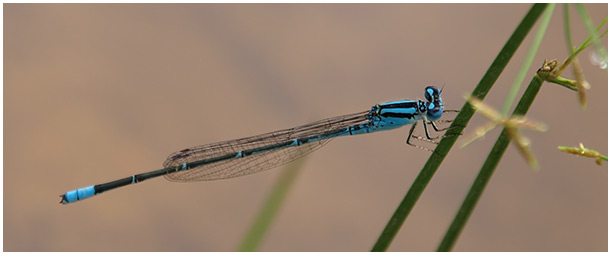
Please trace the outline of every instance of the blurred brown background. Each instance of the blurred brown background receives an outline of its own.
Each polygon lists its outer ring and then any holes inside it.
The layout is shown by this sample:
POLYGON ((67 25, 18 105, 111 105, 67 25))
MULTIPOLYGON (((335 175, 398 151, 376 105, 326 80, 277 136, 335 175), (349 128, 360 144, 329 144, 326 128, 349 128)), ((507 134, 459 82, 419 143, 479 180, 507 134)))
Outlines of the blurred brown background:
MULTIPOLYGON (((4 4, 4 251, 235 251, 281 170, 276 169, 255 175, 223 181, 181 184, 155 179, 67 206, 58 205, 60 193, 160 168, 168 153, 187 147, 249 136, 299 125, 318 119, 365 110, 374 104, 394 100, 423 98, 423 88, 430 84, 444 86, 443 100, 448 109, 460 109, 464 102, 462 96, 473 89, 529 8, 529 4, 51 4, 4 4)), ((551 127, 546 133, 526 131, 542 169, 533 172, 511 145, 453 250, 458 251, 607 251, 607 163, 599 167, 591 160, 560 153, 557 145, 576 146, 581 142, 607 155, 607 72, 589 63, 590 48, 580 58, 586 77, 593 87, 588 94, 588 109, 580 110, 575 93, 556 85, 545 84, 528 116, 551 127)), ((430 153, 405 145, 408 128, 398 130, 336 140, 309 156, 261 247, 261 251, 369 251, 430 153)), ((466 148, 454 147, 391 245, 390 251, 435 251, 500 130, 496 130, 466 148)), ((567 55, 562 23, 562 6, 558 6, 527 81, 545 58, 563 60, 567 55)), ((532 31, 485 101, 499 109, 532 40, 532 31)), ((575 46, 588 36, 575 10, 571 8, 575 46)), ((587 4, 595 26, 607 16, 607 4, 587 4)), ((477 115, 464 132, 470 134, 486 120, 477 115)))

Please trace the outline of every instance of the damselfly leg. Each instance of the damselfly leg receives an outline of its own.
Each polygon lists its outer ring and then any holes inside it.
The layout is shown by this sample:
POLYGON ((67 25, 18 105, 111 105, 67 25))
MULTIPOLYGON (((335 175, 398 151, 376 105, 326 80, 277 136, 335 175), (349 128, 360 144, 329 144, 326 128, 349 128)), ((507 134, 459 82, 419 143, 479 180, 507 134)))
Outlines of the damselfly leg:
MULTIPOLYGON (((418 123, 414 123, 410 129, 410 131, 406 143, 411 146, 424 150, 432 152, 434 150, 415 144, 411 142, 411 138, 437 145, 439 138, 444 138, 450 136, 456 136, 455 134, 435 136, 436 137, 431 137, 430 133, 428 129, 429 124, 436 132, 440 132, 444 131, 458 127, 459 126, 450 126, 443 128, 438 127, 437 124, 442 123, 450 123, 454 120, 446 120, 428 121, 424 118, 422 121, 424 127, 425 137, 419 136, 413 133, 417 124, 418 123)), ((455 110, 444 110, 444 113, 450 112, 451 113, 456 113, 460 111, 455 110)))

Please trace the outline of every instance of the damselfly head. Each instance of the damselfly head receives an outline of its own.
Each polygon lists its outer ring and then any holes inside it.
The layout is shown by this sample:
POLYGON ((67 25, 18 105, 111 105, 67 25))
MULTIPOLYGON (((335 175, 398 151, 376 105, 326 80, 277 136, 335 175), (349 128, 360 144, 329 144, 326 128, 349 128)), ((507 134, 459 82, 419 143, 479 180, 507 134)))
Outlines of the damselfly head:
POLYGON ((427 103, 427 117, 428 119, 433 121, 438 119, 442 117, 443 111, 443 105, 441 101, 441 90, 438 88, 434 86, 427 86, 425 89, 425 97, 428 102, 427 103))

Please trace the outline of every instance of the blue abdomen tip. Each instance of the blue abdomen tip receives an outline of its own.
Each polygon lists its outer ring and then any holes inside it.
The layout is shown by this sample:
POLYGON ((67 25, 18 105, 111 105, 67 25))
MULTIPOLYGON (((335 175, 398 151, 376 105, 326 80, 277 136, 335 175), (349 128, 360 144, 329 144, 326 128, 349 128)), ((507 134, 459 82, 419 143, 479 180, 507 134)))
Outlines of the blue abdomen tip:
POLYGON ((95 195, 95 190, 93 185, 91 186, 67 192, 62 196, 62 203, 65 204, 74 202, 88 198, 95 195))

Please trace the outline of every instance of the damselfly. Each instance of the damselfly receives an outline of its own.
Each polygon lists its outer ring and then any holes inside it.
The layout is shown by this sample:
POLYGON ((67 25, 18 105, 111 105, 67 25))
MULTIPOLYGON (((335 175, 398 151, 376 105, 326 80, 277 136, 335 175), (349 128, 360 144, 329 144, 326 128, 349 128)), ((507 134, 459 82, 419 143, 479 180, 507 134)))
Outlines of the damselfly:
POLYGON ((420 139, 432 140, 426 124, 430 124, 436 131, 440 131, 433 122, 440 119, 444 111, 441 96, 441 90, 433 86, 427 86, 424 93, 426 101, 418 100, 403 100, 374 105, 370 110, 326 119, 300 126, 255 136, 194 147, 181 150, 170 155, 163 164, 163 169, 144 173, 106 183, 86 187, 70 191, 62 195, 60 203, 65 204, 85 199, 109 190, 140 182, 152 178, 162 176, 171 181, 186 182, 226 179, 256 173, 282 165, 301 157, 319 148, 336 137, 369 133, 388 130, 398 128, 408 124, 413 124, 409 132, 407 143, 413 146, 418 146, 410 142, 415 127, 420 119, 424 125, 426 138, 416 137, 420 139))

